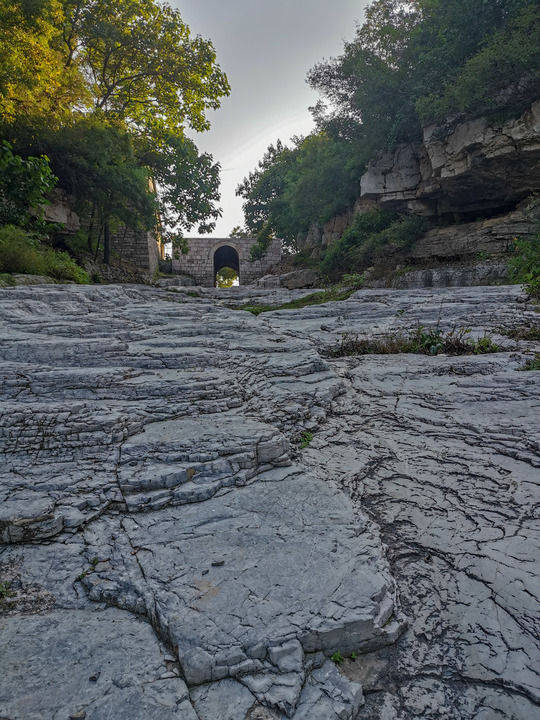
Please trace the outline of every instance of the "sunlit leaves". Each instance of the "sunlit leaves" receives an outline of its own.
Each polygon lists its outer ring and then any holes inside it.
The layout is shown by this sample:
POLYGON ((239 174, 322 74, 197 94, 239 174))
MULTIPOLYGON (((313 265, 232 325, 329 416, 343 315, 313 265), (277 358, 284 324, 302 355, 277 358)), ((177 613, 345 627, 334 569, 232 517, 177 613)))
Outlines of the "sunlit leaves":
POLYGON ((0 0, 0 122, 7 124, 31 117, 47 117, 50 124, 58 124, 67 118, 74 104, 86 96, 84 85, 76 65, 66 69, 63 54, 60 47, 62 15, 62 10, 58 0, 37 0, 21 2, 14 0, 0 0))
POLYGON ((124 120, 138 130, 152 132, 152 128, 180 132, 186 124, 197 130, 203 130, 209 127, 205 111, 219 107, 220 99, 229 92, 227 79, 217 64, 214 48, 211 42, 200 37, 192 37, 179 12, 151 0, 64 0, 65 18, 64 34, 67 54, 81 64, 90 85, 95 109, 124 120))

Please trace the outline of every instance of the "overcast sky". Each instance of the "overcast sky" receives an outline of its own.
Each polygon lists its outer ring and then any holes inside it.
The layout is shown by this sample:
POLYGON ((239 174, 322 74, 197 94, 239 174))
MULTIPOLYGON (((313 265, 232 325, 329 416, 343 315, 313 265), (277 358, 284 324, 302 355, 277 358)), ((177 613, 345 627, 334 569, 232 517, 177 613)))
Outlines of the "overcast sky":
POLYGON ((280 138, 285 141, 295 134, 306 134, 314 127, 308 109, 318 99, 305 82, 307 70, 324 58, 340 54, 344 40, 353 38, 356 23, 361 20, 368 0, 172 0, 172 4, 179 8, 193 33, 211 39, 216 47, 218 62, 227 74, 232 88, 230 97, 224 100, 220 109, 210 115, 212 129, 206 133, 193 136, 200 150, 210 152, 222 165, 221 205, 224 213, 212 235, 226 238, 234 226, 243 223, 241 199, 235 196, 235 188, 257 163, 270 143, 280 138))

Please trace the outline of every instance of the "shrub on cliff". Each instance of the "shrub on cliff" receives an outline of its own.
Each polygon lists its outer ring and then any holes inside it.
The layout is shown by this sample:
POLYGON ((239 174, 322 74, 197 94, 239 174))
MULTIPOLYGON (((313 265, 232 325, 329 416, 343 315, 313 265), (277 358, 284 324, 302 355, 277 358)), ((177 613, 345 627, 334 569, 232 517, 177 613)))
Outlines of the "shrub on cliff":
POLYGON ((268 226, 269 225, 264 225, 256 236, 256 241, 250 248, 250 257, 251 261, 261 260, 267 253, 271 243, 273 236, 268 226))
MULTIPOLYGON (((417 111, 423 124, 441 121, 453 113, 460 112, 476 115, 498 108, 501 103, 497 98, 498 93, 505 91, 523 77, 529 77, 529 85, 533 90, 540 76, 540 7, 528 7, 523 9, 511 19, 509 27, 494 34, 482 48, 465 63, 456 76, 444 84, 442 92, 432 93, 419 99, 416 104, 417 111)), ((518 111, 522 109, 519 103, 515 106, 518 111)))
POLYGON ((57 280, 79 283, 89 283, 89 278, 86 272, 65 252, 60 252, 41 244, 39 238, 19 227, 11 225, 0 227, 0 273, 16 273, 49 276, 57 280))
POLYGON ((324 256, 321 263, 321 271, 333 280, 345 272, 357 271, 366 268, 375 261, 387 255, 411 246, 427 230, 427 220, 418 216, 406 216, 400 217, 393 213, 378 209, 357 215, 352 224, 343 234, 340 239, 331 243, 324 256))
POLYGON ((523 284, 525 290, 530 297, 536 301, 540 301, 540 232, 534 240, 520 240, 516 238, 514 242, 514 256, 510 262, 510 275, 512 280, 517 283, 523 284))

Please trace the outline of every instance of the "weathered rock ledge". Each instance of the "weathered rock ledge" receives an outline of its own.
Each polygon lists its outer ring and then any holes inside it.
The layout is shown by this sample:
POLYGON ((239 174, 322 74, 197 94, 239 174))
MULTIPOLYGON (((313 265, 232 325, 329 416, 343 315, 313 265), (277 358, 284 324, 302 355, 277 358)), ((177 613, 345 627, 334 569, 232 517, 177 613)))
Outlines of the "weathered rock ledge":
POLYGON ((220 720, 314 720, 513 717, 528 720, 539 709, 540 683, 534 664, 537 655, 535 562, 539 555, 533 529, 536 470, 540 464, 534 420, 540 401, 538 374, 519 371, 533 345, 497 335, 499 330, 539 321, 514 288, 431 291, 359 291, 348 301, 258 316, 225 307, 248 301, 282 302, 303 292, 241 288, 229 291, 198 290, 200 296, 140 286, 38 286, 0 290, 2 405, 0 416, 0 590, 0 716, 14 720, 82 718, 220 720), (465 357, 379 356, 328 361, 320 349, 339 343, 343 333, 378 333, 440 321, 445 326, 468 326, 475 335, 490 329, 504 349, 493 355, 465 357), (359 655, 340 670, 328 658, 335 653, 359 655), (297 439, 308 430, 314 439, 301 451, 297 439))
MULTIPOLYGON (((436 286, 471 284, 451 263, 457 259, 465 261, 469 267, 473 285, 507 280, 505 269, 498 261, 502 255, 508 255, 514 237, 532 238, 537 236, 539 211, 537 195, 540 184, 540 100, 535 100, 517 117, 502 120, 487 116, 473 119, 455 118, 443 125, 425 127, 422 142, 402 145, 373 159, 361 179, 358 200, 348 211, 331 219, 325 225, 313 224, 306 234, 300 234, 297 239, 298 248, 318 258, 331 243, 339 240, 358 214, 379 207, 405 214, 410 213, 427 217, 434 227, 404 251, 390 248, 384 262, 390 271, 396 265, 421 265, 423 270, 435 270, 438 265, 445 265, 452 280, 449 284, 443 276, 439 285, 436 272, 431 277, 431 283, 436 286), (487 276, 480 266, 478 254, 493 258, 493 267, 487 276)), ((420 275, 402 287, 421 287, 424 279, 420 275)))

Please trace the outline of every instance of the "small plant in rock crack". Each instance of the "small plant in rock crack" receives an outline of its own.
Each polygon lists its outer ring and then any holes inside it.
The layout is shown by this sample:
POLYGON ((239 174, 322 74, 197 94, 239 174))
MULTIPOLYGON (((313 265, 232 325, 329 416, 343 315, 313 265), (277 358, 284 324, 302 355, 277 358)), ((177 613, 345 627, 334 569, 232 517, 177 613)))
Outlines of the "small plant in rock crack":
POLYGON ((336 651, 331 657, 331 659, 335 664, 339 665, 344 662, 344 658, 341 652, 340 651, 336 651))
POLYGON ((359 355, 380 354, 392 354, 409 353, 430 355, 434 356, 443 353, 449 355, 459 355, 482 354, 498 352, 499 348, 487 334, 477 340, 472 340, 467 337, 472 330, 465 328, 443 331, 438 325, 430 328, 418 324, 415 330, 405 333, 400 331, 393 335, 387 335, 377 338, 359 338, 358 336, 345 333, 342 337, 341 344, 336 348, 328 348, 325 353, 328 357, 336 358, 359 355))
POLYGON ((0 582, 0 600, 3 600, 13 596, 14 594, 12 590, 11 589, 10 583, 6 582, 0 582))
POLYGON ((511 328, 502 328, 499 330, 500 334, 506 335, 512 339, 517 340, 529 341, 531 342, 540 341, 540 325, 520 326, 511 328))
POLYGON ((300 441, 300 446, 299 444, 300 449, 304 449, 308 447, 313 439, 313 434, 310 432, 306 432, 301 436, 300 441))
POLYGON ((77 576, 76 580, 80 581, 82 580, 91 573, 94 572, 96 567, 99 562, 99 558, 98 557, 94 557, 90 562, 90 567, 85 570, 78 576, 77 576))
POLYGON ((536 353, 534 358, 530 358, 521 369, 524 371, 540 371, 540 353, 536 353))

